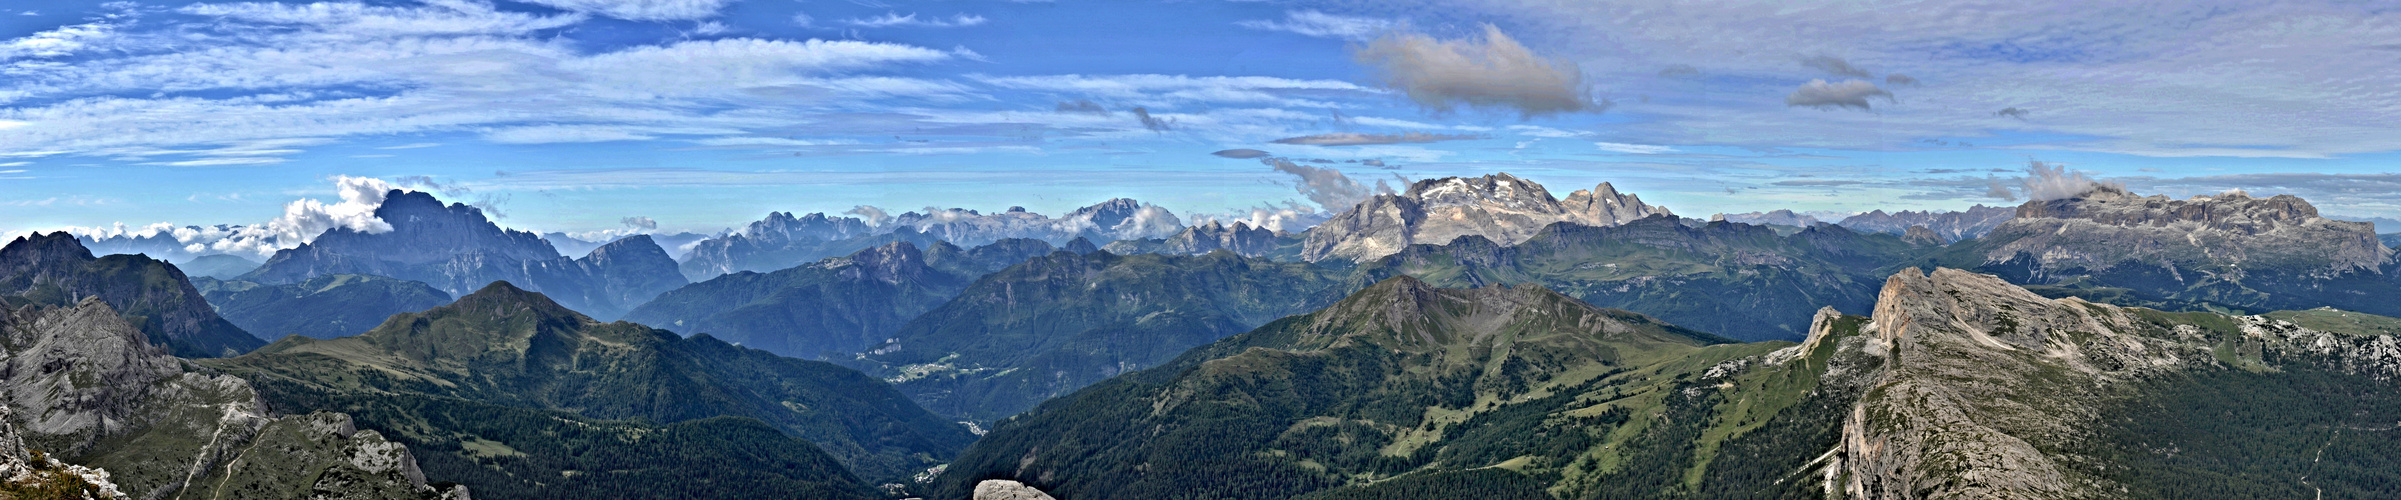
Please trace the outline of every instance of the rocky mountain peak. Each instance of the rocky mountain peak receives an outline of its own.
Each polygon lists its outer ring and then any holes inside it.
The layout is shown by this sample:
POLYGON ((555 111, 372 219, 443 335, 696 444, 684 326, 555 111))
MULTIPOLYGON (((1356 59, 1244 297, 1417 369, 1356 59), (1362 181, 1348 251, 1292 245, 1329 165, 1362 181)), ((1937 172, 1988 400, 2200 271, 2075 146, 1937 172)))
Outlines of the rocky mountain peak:
MULTIPOLYGON (((2083 219, 2105 224, 2129 227, 2164 227, 2181 223, 2192 223, 2215 229, 2258 234, 2284 226, 2324 221, 2314 206, 2301 198, 2287 194, 2258 199, 2240 191, 2175 200, 2162 195, 2138 196, 2116 187, 2102 186, 2077 197, 2054 200, 2027 202, 2016 209, 2016 217, 2023 218, 2083 219)), ((2364 232, 2374 232, 2371 224, 2364 232)))
POLYGON ((1403 196, 1416 200, 1426 207, 1473 206, 1486 206, 1495 205, 1518 211, 1554 213, 1559 210, 1558 201, 1541 185, 1515 177, 1506 173, 1496 173, 1479 177, 1450 177, 1421 180, 1411 184, 1403 196))
POLYGON ((46 266, 77 264, 95 258, 78 239, 65 231, 49 233, 35 233, 17 238, 4 247, 0 247, 0 274, 8 274, 46 266))
POLYGON ((1479 236, 1508 245, 1522 243, 1552 223, 1567 222, 1590 226, 1613 226, 1656 215, 1674 215, 1664 208, 1645 205, 1635 196, 1621 194, 1606 182, 1592 190, 1579 190, 1565 200, 1554 199, 1543 186, 1502 172, 1475 178, 1455 177, 1423 180, 1412 184, 1404 195, 1377 195, 1311 229, 1301 255, 1311 261, 1338 258, 1361 261, 1393 254, 1412 244, 1444 244, 1464 236, 1479 236))
POLYGON ((2115 187, 2100 187, 2079 197, 2027 202, 2016 209, 2015 216, 1981 239, 1987 246, 1981 249, 1988 264, 2029 257, 2042 268, 2080 268, 2102 270, 2132 262, 2147 266, 2166 264, 2189 269, 2244 269, 2285 272, 2378 272, 2393 256, 2377 239, 2372 224, 2325 219, 2305 200, 2288 194, 2262 198, 2238 191, 2179 200, 2161 196, 2137 196, 2115 187))
POLYGON ((1098 246, 1088 239, 1080 236, 1059 247, 1062 250, 1080 255, 1099 251, 1098 246))
POLYGON ((847 259, 845 270, 860 273, 853 279, 871 279, 895 284, 913 280, 929 271, 924 254, 914 245, 908 242, 900 241, 856 252, 847 259))

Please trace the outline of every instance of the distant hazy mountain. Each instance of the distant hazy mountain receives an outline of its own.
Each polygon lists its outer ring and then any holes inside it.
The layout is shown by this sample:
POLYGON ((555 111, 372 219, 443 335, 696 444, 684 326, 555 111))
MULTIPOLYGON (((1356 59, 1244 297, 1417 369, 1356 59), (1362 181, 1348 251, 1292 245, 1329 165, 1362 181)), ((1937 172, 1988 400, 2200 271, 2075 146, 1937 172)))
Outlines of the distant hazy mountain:
POLYGON ((958 208, 903 213, 873 226, 859 219, 814 213, 797 217, 780 211, 731 234, 698 242, 691 253, 682 257, 682 269, 688 278, 699 281, 738 271, 766 272, 792 267, 897 241, 907 241, 923 249, 936 240, 964 247, 981 246, 1008 239, 1030 239, 1063 246, 1078 238, 1101 242, 1170 236, 1183 228, 1179 219, 1168 210, 1122 197, 1079 209, 1056 219, 1015 207, 1003 213, 989 214, 958 208))
MULTIPOLYGON (((100 297, 88 296, 69 305, 33 305, 0 312, 0 329, 7 337, 0 345, 0 401, 6 405, 0 448, 41 450, 54 460, 106 470, 109 481, 130 498, 314 498, 399 499, 467 498, 464 488, 428 486, 409 450, 372 431, 355 431, 348 415, 324 412, 286 416, 272 413, 247 380, 192 366, 170 355, 100 297)), ((19 489, 28 477, 16 476, 0 489, 18 498, 83 498, 78 495, 48 496, 19 489)), ((54 245, 73 245, 74 241, 59 232, 54 245)))
POLYGON ((624 319, 688 334, 706 333, 718 339, 787 356, 816 359, 845 357, 882 343, 904 323, 954 297, 977 278, 1032 257, 1051 253, 1055 248, 1039 240, 1011 239, 967 251, 937 240, 921 253, 913 243, 902 241, 771 273, 737 272, 669 291, 628 313, 624 319))
POLYGON ((210 227, 194 226, 152 231, 159 228, 145 228, 97 238, 90 234, 78 235, 79 241, 96 255, 126 254, 131 255, 145 255, 157 259, 181 263, 214 252, 193 252, 189 246, 174 236, 177 231, 197 232, 208 231, 223 233, 241 229, 243 225, 217 225, 210 227))
POLYGON ((1297 260, 1305 235, 1294 233, 1282 233, 1249 226, 1246 222, 1236 222, 1230 225, 1216 220, 1206 224, 1190 226, 1169 237, 1121 240, 1106 245, 1102 249, 1121 255, 1152 253, 1176 255, 1201 255, 1222 249, 1247 257, 1263 257, 1279 260, 1297 260))
POLYGON ((206 277, 220 279, 228 279, 242 275, 256 269, 261 265, 259 262, 232 255, 217 254, 196 257, 182 261, 177 261, 177 267, 185 272, 187 276, 193 278, 206 277))
POLYGON ((61 232, 20 237, 0 249, 0 300, 12 308, 28 304, 70 306, 96 295, 140 329, 151 341, 166 347, 174 355, 189 357, 229 356, 249 351, 266 343, 219 316, 175 266, 147 257, 121 254, 95 258, 74 236, 61 232))
POLYGON ((547 242, 533 233, 504 229, 488 221, 478 209, 462 204, 444 205, 427 193, 392 190, 375 214, 394 228, 386 233, 367 233, 344 227, 327 231, 311 243, 281 251, 255 271, 241 276, 239 280, 270 284, 288 284, 332 274, 367 274, 427 283, 455 296, 470 292, 492 282, 506 280, 548 294, 577 311, 610 319, 666 290, 688 283, 677 270, 677 264, 645 234, 624 238, 598 248, 580 259, 561 257, 547 242))
POLYGON ((1988 207, 1978 204, 1963 212, 1904 211, 1889 213, 1878 210, 1845 218, 1837 224, 1859 231, 1901 235, 1906 233, 1910 226, 1924 226, 1947 241, 1956 241, 1980 237, 2016 215, 2016 210, 2010 207, 1988 207))
POLYGON ((1032 259, 977 280, 955 298, 915 318, 859 358, 839 362, 859 364, 890 381, 932 411, 961 419, 990 421, 1018 413, 1042 401, 1124 372, 1158 365, 1189 349, 1279 318, 1328 305, 1356 286, 1346 279, 1349 273, 1301 263, 1277 263, 1225 253, 1191 256, 1056 252, 1032 259))
POLYGON ((286 335, 299 335, 322 339, 356 335, 379 325, 392 315, 431 308, 450 302, 451 295, 424 283, 369 275, 325 275, 294 284, 268 285, 238 281, 221 281, 211 278, 195 279, 194 285, 217 311, 229 321, 258 336, 280 338, 286 335))
MULTIPOLYGON (((883 382, 842 367, 733 346, 704 334, 690 338, 628 322, 600 323, 541 296, 500 281, 443 307, 399 315, 366 334, 329 340, 288 337, 254 353, 214 364, 230 371, 285 382, 268 388, 268 399, 281 407, 341 410, 361 416, 364 427, 397 430, 400 439, 447 453, 447 458, 427 458, 429 473, 482 490, 542 492, 541 496, 563 496, 555 480, 578 483, 576 474, 561 475, 562 470, 610 470, 569 467, 566 458, 539 455, 580 448, 548 437, 562 427, 552 423, 514 431, 522 443, 486 434, 473 419, 488 405, 566 412, 597 419, 643 419, 655 423, 742 427, 756 424, 711 417, 749 417, 808 442, 768 440, 720 450, 786 457, 808 466, 712 471, 734 477, 715 487, 731 490, 746 480, 772 486, 788 480, 821 485, 849 485, 840 468, 806 464, 811 442, 872 483, 894 482, 945 460, 974 438, 962 426, 927 413, 883 382), (484 473, 493 457, 522 457, 501 462, 507 474, 484 473)), ((705 461, 686 464, 670 461, 641 467, 718 467, 705 461)), ((640 487, 661 494, 685 482, 669 481, 640 487)), ((813 496, 778 486, 756 494, 813 496)), ((602 482, 635 479, 599 477, 602 482)))
POLYGON ((1311 262, 1333 259, 1364 261, 1395 253, 1412 244, 1444 244, 1463 236, 1478 236, 1505 245, 1519 243, 1554 222, 1571 222, 1591 226, 1612 226, 1654 215, 1674 215, 1665 208, 1643 204, 1637 196, 1620 194, 1608 183, 1573 193, 1565 200, 1555 199, 1543 186, 1503 173, 1474 178, 1452 177, 1417 181, 1402 195, 1377 195, 1309 230, 1301 256, 1311 262))
POLYGON ((2388 233, 2401 234, 2401 220, 2387 217, 2368 217, 2337 215, 2329 214, 2324 217, 2337 220, 2361 222, 2367 222, 2374 225, 2374 230, 2380 233, 2388 233))
POLYGON ((2380 242, 2368 223, 2323 219, 2309 202, 2286 194, 2262 199, 2235 193, 2176 200, 2161 196, 2141 197, 2113 188, 2101 188, 2078 197, 2026 203, 2017 209, 2016 217, 1980 239, 1951 246, 1936 260, 1943 265, 1992 273, 2047 294, 2074 294, 2098 301, 2179 309, 2233 309, 2255 311, 2332 307, 2376 314, 2401 314, 2401 279, 2395 276, 2395 253, 2380 242))
POLYGON ((1558 223, 1513 246, 1504 246, 1478 236, 1464 237, 1445 245, 1415 245, 1385 259, 1360 265, 1378 275, 1409 274, 1443 286, 1464 287, 1536 282, 1599 306, 1627 309, 1685 326, 1743 340, 1799 339, 1805 331, 1810 313, 1823 306, 1861 312, 1871 305, 1881 269, 1932 249, 1888 235, 1856 233, 1838 226, 1816 226, 1785 237, 1768 227, 1720 221, 1692 227, 1669 217, 1657 216, 1607 228, 1558 223))
MULTIPOLYGON (((1602 433, 1636 419, 1669 421, 1610 407, 1605 400, 1636 408, 1673 391, 1676 371, 1688 373, 1731 355, 1765 350, 1735 346, 1708 348, 1724 339, 1670 326, 1633 313, 1600 309, 1541 287, 1439 289, 1409 277, 1395 276, 1316 312, 1292 317, 1189 351, 1164 365, 1104 381, 1002 423, 952 464, 936 482, 937 498, 954 498, 984 479, 1014 479, 1067 499, 1185 498, 1278 499, 1420 471, 1424 474, 1485 468, 1532 455, 1532 463, 1490 469, 1491 476, 1444 476, 1416 495, 1378 494, 1359 498, 1551 498, 1542 491, 1557 475, 1523 476, 1516 469, 1564 469, 1579 455, 1644 443, 1602 433), (1596 395, 1605 387, 1640 399, 1596 395)), ((1645 474, 1626 469, 1654 465, 1635 461, 1615 469, 1622 475, 1645 474)))
POLYGON ((2389 248, 2401 248, 2401 233, 2379 234, 2380 241, 2389 248))
POLYGON ((1766 212, 1756 212, 1733 214, 1718 214, 1711 216, 1710 221, 1725 221, 1749 224, 1807 227, 1822 223, 1818 218, 1783 209, 1766 212))

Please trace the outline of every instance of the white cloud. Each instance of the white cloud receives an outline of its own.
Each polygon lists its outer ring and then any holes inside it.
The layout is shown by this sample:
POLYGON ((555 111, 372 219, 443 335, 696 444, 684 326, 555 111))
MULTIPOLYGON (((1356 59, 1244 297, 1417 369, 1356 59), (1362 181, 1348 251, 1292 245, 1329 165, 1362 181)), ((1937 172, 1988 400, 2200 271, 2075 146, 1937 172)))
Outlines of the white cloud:
POLYGON ((115 26, 107 23, 89 23, 61 27, 36 33, 20 38, 0 42, 0 61, 24 58, 41 58, 62 56, 82 50, 104 39, 114 36, 115 26))
POLYGON ((1261 161, 1278 171, 1299 177, 1295 185, 1297 192, 1318 205, 1326 212, 1337 213, 1348 210, 1372 196, 1380 194, 1394 194, 1393 189, 1380 178, 1372 187, 1354 180, 1334 168, 1322 168, 1299 164, 1280 158, 1266 158, 1261 161))
POLYGON ((2123 189, 2123 184, 2095 180, 2086 172, 2068 170, 2065 165, 2049 164, 2039 161, 2030 161, 2027 167, 2028 175, 2021 179, 2022 191, 2029 201, 2043 201, 2075 197, 2091 192, 2096 189, 2104 187, 2123 189))
POLYGON ((413 143, 401 145, 380 147, 374 149, 390 150, 427 148, 440 146, 443 144, 437 143, 413 143))
POLYGON ((653 136, 640 134, 621 127, 609 126, 553 125, 496 129, 483 134, 484 138, 497 143, 512 144, 579 143, 639 140, 652 140, 653 136))
POLYGON ((576 12, 593 13, 623 19, 641 21, 690 20, 713 17, 733 0, 517 0, 576 12))
POLYGON ((1334 15, 1314 10, 1288 11, 1283 20, 1254 20, 1238 21, 1237 25, 1254 29, 1288 32, 1315 37, 1364 41, 1401 27, 1401 23, 1388 19, 1334 15))
MULTIPOLYGON (((274 252, 312 241, 327 230, 342 228, 371 233, 389 232, 392 228, 388 223, 373 215, 395 185, 377 178, 337 176, 332 179, 339 202, 325 203, 313 198, 304 198, 287 203, 281 215, 261 224, 237 226, 178 226, 165 222, 136 227, 118 223, 112 227, 90 228, 81 227, 67 228, 68 232, 89 238, 171 236, 193 253, 227 253, 259 258, 271 257, 274 252)), ((45 206, 57 200, 53 198, 35 203, 45 206)))
POLYGON ((1605 151, 1632 154, 1655 154, 1675 152, 1674 148, 1666 146, 1633 144, 1606 142, 1594 142, 1596 148, 1605 151))
POLYGON ((1441 40, 1419 34, 1395 34, 1382 37, 1357 50, 1355 57, 1382 72, 1387 86, 1405 92, 1413 101, 1428 109, 1447 111, 1459 106, 1513 110, 1524 116, 1603 110, 1609 105, 1590 100, 1582 72, 1574 62, 1541 57, 1493 26, 1487 25, 1482 39, 1441 40))
MULTIPOLYGON (((906 78, 844 76, 843 72, 961 57, 958 51, 861 41, 734 39, 684 41, 589 53, 545 30, 581 22, 582 14, 540 15, 500 11, 481 1, 442 0, 414 6, 379 6, 339 2, 300 4, 231 3, 191 5, 180 12, 213 18, 209 33, 168 44, 130 45, 102 56, 47 63, 36 72, 0 66, 0 107, 11 98, 44 104, 0 108, 0 151, 96 156, 127 161, 193 166, 264 163, 304 151, 309 143, 235 150, 229 144, 286 138, 472 131, 507 143, 650 139, 666 134, 727 135, 792 124, 813 110, 838 111, 890 96, 946 100, 966 89, 959 84, 906 78)), ((431 147, 425 142, 392 148, 431 147)))
POLYGON ((417 35, 519 34, 570 26, 587 18, 580 14, 545 16, 496 10, 490 3, 466 0, 445 1, 428 1, 424 7, 375 6, 352 2, 322 2, 302 4, 270 3, 249 3, 195 4, 178 9, 186 14, 275 25, 302 25, 315 27, 335 36, 371 38, 417 35))
POLYGON ((888 13, 882 16, 863 18, 847 19, 841 22, 848 25, 867 28, 904 27, 919 27, 940 28, 967 27, 985 24, 987 19, 977 15, 957 14, 949 18, 927 17, 921 18, 915 13, 903 15, 895 13, 888 13))

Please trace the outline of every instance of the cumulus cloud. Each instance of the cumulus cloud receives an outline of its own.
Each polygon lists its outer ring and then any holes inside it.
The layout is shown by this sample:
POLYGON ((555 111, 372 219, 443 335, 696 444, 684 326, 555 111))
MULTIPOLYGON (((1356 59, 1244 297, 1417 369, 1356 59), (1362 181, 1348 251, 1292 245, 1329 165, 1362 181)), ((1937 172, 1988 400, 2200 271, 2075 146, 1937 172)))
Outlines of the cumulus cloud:
POLYGON ((1163 132, 1172 129, 1173 125, 1173 120, 1155 117, 1144 107, 1137 106, 1132 108, 1131 112, 1146 129, 1156 132, 1163 132))
POLYGON ((1400 27, 1401 23, 1388 19, 1332 15, 1313 10, 1288 11, 1284 20, 1249 20, 1237 22, 1239 26, 1255 29, 1288 32, 1314 37, 1354 40, 1367 40, 1400 27))
POLYGON ((1423 108, 1448 112, 1458 106, 1515 110, 1523 117, 1575 112, 1600 112, 1609 104, 1589 99, 1583 73, 1574 63, 1543 58, 1489 24, 1482 39, 1439 40, 1426 35, 1402 33, 1387 35, 1355 50, 1354 57, 1382 74, 1385 85, 1401 91, 1423 108))
POLYGON ((620 219, 620 223, 628 228, 644 230, 657 230, 658 224, 653 218, 642 216, 633 216, 620 219))
POLYGON ((2050 164, 2040 161, 2029 161, 2027 168, 2028 175, 2021 179, 2022 191, 2029 201, 2043 201, 2077 197, 2101 188, 2124 189, 2122 184, 2092 179, 2087 172, 2068 170, 2065 165, 2050 164))
POLYGON ((1228 149, 1214 152, 1211 154, 1222 157, 1237 159, 1253 159, 1265 157, 1271 155, 1268 152, 1255 149, 1228 149))
POLYGON ((1193 226, 1215 223, 1228 225, 1241 224, 1254 228, 1261 228, 1273 231, 1303 231, 1331 218, 1331 213, 1288 201, 1281 207, 1266 205, 1243 211, 1221 214, 1196 214, 1191 217, 1193 226))
POLYGON ((2013 118, 2020 120, 2027 120, 2030 114, 2029 110, 2013 107, 2007 107, 1998 111, 1994 112, 1994 116, 2013 118))
POLYGON ((547 6, 569 11, 598 14, 622 19, 642 21, 690 20, 712 17, 733 0, 517 0, 524 2, 547 6))
POLYGON ((1416 132, 1393 134, 1331 133, 1278 139, 1270 142, 1280 144, 1330 146, 1380 145, 1419 143, 1430 143, 1444 141, 1481 139, 1486 137, 1475 135, 1436 134, 1416 132))
POLYGON ((986 18, 980 16, 967 14, 957 14, 949 18, 942 18, 930 16, 921 18, 915 13, 904 15, 893 13, 888 13, 882 16, 843 20, 844 24, 863 28, 912 27, 946 28, 978 26, 987 22, 986 18))
POLYGON ((844 214, 858 216, 872 226, 882 227, 893 220, 895 217, 882 208, 868 205, 859 205, 842 213, 844 214))
POLYGON ((1658 76, 1665 77, 1673 77, 1696 76, 1700 73, 1696 67, 1684 64, 1673 64, 1662 69, 1658 72, 1658 76))
POLYGON ((313 198, 303 198, 286 204, 280 216, 261 224, 238 226, 176 226, 166 223, 153 224, 129 231, 121 222, 113 228, 69 228, 68 232, 94 239, 116 236, 144 237, 168 233, 184 246, 184 250, 196 254, 226 253, 261 258, 272 256, 276 251, 295 247, 310 242, 327 230, 345 228, 368 233, 383 233, 393 229, 387 222, 375 217, 374 213, 395 185, 380 178, 337 176, 333 180, 339 201, 328 204, 313 198))
POLYGON ((1098 115, 1108 115, 1109 111, 1100 105, 1090 100, 1079 99, 1072 101, 1063 101, 1056 104, 1056 111, 1062 113, 1074 113, 1098 115))
POLYGON ((1880 97, 1888 101, 1894 101, 1893 94, 1868 82, 1860 80, 1850 80, 1839 83, 1831 83, 1818 79, 1806 83, 1786 97, 1786 105, 1794 107, 1806 106, 1824 109, 1855 108, 1862 110, 1872 110, 1869 98, 1880 97))
POLYGON ((1854 66, 1846 60, 1829 56, 1820 55, 1801 58, 1799 61, 1802 66, 1820 70, 1834 75, 1858 78, 1872 78, 1872 74, 1854 66))
POLYGON ((1153 205, 1144 203, 1133 215, 1112 228, 1108 228, 1110 233, 1122 238, 1136 239, 1145 238, 1164 238, 1180 232, 1184 227, 1181 219, 1169 210, 1153 205))
POLYGON ((1298 180, 1295 184, 1296 191, 1328 212, 1339 212, 1347 210, 1374 195, 1395 193, 1384 180, 1377 180, 1372 188, 1352 179, 1335 169, 1303 165, 1279 158, 1268 158, 1261 161, 1278 171, 1297 176, 1298 180))
POLYGON ((1915 86, 1921 82, 1917 79, 1907 75, 1895 73, 1888 75, 1885 79, 1886 84, 1897 86, 1915 86))

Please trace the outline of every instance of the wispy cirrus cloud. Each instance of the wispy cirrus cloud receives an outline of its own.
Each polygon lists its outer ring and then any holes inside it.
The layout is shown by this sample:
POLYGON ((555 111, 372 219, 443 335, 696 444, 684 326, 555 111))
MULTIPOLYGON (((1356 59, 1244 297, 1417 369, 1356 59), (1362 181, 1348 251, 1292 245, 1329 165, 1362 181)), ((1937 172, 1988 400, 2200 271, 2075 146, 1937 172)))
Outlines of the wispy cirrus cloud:
POLYGON ((1402 27, 1404 23, 1390 19, 1334 15, 1314 10, 1288 11, 1284 19, 1276 20, 1252 20, 1238 21, 1237 25, 1253 29, 1285 32, 1314 37, 1364 41, 1402 27))
POLYGON ((943 28, 969 27, 985 24, 988 20, 982 16, 967 14, 956 14, 947 18, 929 16, 921 18, 916 12, 904 15, 896 13, 888 13, 881 16, 843 20, 842 24, 865 28, 912 27, 943 28))

